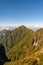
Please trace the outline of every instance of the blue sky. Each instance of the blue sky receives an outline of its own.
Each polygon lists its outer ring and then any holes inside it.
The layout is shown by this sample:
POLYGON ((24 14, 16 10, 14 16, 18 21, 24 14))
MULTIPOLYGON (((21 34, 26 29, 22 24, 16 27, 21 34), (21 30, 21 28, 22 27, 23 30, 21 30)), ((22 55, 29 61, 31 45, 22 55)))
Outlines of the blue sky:
POLYGON ((7 25, 11 26, 9 25, 13 26, 17 25, 15 26, 20 25, 30 25, 30 26, 34 25, 35 26, 36 25, 43 26, 43 0, 0 0, 0 25, 7 25))

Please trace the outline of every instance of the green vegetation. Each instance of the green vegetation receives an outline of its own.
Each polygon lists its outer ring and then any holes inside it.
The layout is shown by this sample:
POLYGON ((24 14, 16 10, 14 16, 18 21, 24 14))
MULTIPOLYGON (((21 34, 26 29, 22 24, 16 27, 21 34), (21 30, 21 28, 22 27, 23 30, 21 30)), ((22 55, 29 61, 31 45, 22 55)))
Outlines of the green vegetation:
POLYGON ((0 40, 3 45, 5 46, 6 52, 8 58, 11 59, 11 62, 7 62, 3 65, 43 65, 43 52, 40 51, 43 51, 43 29, 40 29, 35 32, 34 31, 29 29, 24 26, 21 26, 19 27, 14 30, 10 31, 6 31, 6 34, 3 36, 4 37, 0 36, 0 40))

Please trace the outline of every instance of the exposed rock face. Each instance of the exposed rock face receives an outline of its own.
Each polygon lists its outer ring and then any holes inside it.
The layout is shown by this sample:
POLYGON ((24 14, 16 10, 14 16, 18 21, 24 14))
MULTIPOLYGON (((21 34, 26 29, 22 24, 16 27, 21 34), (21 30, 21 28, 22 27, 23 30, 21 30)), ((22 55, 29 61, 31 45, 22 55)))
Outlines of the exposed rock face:
POLYGON ((38 44, 39 43, 35 41, 33 44, 33 46, 37 46, 38 44))
POLYGON ((35 46, 37 46, 39 42, 39 41, 33 39, 32 45, 35 46))

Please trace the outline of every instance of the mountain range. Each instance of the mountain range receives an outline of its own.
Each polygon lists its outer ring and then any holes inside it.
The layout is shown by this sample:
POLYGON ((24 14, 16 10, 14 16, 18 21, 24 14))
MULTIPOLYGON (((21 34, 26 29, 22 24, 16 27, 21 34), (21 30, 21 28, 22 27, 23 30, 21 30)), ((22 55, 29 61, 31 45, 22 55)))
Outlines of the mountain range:
MULTIPOLYGON (((5 35, 0 35, 0 42, 5 48, 6 53, 8 58, 12 60, 9 62, 7 62, 3 65, 43 65, 43 28, 37 28, 37 31, 36 29, 34 30, 32 25, 32 28, 30 27, 21 26, 16 28, 15 28, 11 30, 7 30, 5 33, 5 35)), ((35 26, 35 28, 36 28, 36 27, 35 26)))
MULTIPOLYGON (((0 31, 7 30, 12 30, 20 26, 0 26, 0 31)), ((41 28, 43 27, 35 26, 26 26, 26 27, 31 29, 36 30, 40 28, 41 28)))
MULTIPOLYGON (((15 29, 16 28, 20 27, 18 26, 0 26, 0 35, 5 35, 6 31, 9 31, 10 29, 10 31, 15 29)), ((26 26, 27 28, 32 30, 35 31, 41 28, 42 27, 34 26, 26 26)))

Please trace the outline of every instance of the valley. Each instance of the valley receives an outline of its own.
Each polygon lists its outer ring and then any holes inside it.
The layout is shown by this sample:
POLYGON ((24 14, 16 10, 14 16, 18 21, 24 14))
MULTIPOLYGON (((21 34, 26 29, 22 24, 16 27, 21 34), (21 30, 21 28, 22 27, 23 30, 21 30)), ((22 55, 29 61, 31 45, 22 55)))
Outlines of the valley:
MULTIPOLYGON (((35 31, 24 26, 21 26, 12 30, 10 30, 4 31, 5 34, 4 35, 0 35, 0 44, 2 44, 4 46, 6 55, 9 60, 10 58, 10 61, 7 61, 3 64, 6 65, 43 65, 43 28, 41 28, 35 31)), ((3 60, 2 59, 2 61, 3 61, 3 60)))

